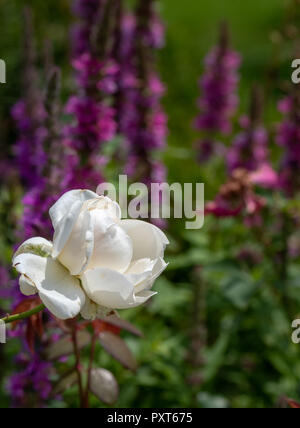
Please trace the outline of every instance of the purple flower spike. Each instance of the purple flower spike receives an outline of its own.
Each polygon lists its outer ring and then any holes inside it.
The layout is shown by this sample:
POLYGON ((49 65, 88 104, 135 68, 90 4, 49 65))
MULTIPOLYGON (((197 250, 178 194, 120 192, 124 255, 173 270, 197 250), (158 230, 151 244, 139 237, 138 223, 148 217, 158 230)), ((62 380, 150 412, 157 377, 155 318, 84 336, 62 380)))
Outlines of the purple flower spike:
POLYGON ((242 117, 240 121, 242 129, 240 133, 235 138, 231 147, 228 152, 227 161, 229 172, 231 173, 236 169, 243 168, 249 171, 255 171, 261 168, 264 164, 268 163, 268 150, 267 146, 268 142, 268 135, 265 129, 261 124, 262 106, 261 93, 258 88, 253 88, 249 117, 242 117))
POLYGON ((300 108, 299 91, 294 91, 293 95, 289 96, 280 102, 278 107, 285 117, 278 127, 277 139, 277 143, 282 147, 284 151, 281 163, 280 174, 279 180, 281 189, 285 191, 288 196, 292 197, 295 193, 299 191, 300 185, 299 177, 300 163, 300 129, 299 125, 300 121, 300 108))
POLYGON ((199 83, 201 91, 201 96, 197 102, 200 112, 194 123, 196 129, 202 132, 204 136, 198 141, 197 146, 199 153, 198 157, 200 162, 208 160, 215 151, 217 143, 216 139, 220 135, 227 135, 231 133, 231 120, 236 111, 238 104, 237 86, 239 81, 239 77, 238 72, 241 60, 239 54, 229 48, 228 32, 227 25, 223 24, 221 27, 219 44, 209 53, 205 60, 205 69, 204 74, 199 83), (209 143, 212 148, 207 148, 209 143))
POLYGON ((65 178, 65 188, 89 187, 95 190, 99 183, 103 181, 102 170, 105 160, 101 153, 104 144, 115 137, 117 127, 115 118, 116 112, 111 105, 111 97, 117 91, 116 79, 119 69, 111 54, 111 41, 112 35, 110 18, 114 15, 114 2, 110 0, 88 0, 76 0, 74 8, 75 12, 80 19, 80 23, 76 27, 72 34, 73 38, 73 58, 72 62, 78 87, 78 93, 70 97, 64 110, 73 118, 71 124, 64 128, 64 145, 68 150, 68 166, 65 178))

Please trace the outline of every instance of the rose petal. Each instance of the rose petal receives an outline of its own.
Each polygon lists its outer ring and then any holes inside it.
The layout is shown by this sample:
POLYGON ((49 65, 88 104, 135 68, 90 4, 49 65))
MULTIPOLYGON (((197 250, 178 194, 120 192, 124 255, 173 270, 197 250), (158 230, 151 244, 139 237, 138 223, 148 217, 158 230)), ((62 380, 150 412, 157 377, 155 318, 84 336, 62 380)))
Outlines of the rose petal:
POLYGON ((13 267, 22 275, 26 276, 33 286, 37 287, 37 284, 41 283, 45 278, 45 273, 47 261, 47 258, 46 258, 28 253, 23 253, 15 257, 13 263, 13 267))
POLYGON ((160 229, 153 225, 149 223, 139 220, 121 220, 120 225, 130 237, 132 241, 133 247, 133 254, 132 261, 145 258, 149 258, 153 260, 163 256, 164 252, 166 246, 169 242, 166 236, 160 229))
POLYGON ((38 291, 34 284, 33 284, 31 280, 24 275, 21 275, 19 280, 19 284, 21 293, 27 296, 35 295, 38 291))
POLYGON ((157 294, 157 292, 145 290, 146 291, 142 291, 136 295, 135 296, 135 303, 129 307, 133 308, 139 306, 143 304, 147 301, 152 297, 157 294))
POLYGON ((27 240, 21 244, 15 253, 13 257, 13 262, 14 264, 14 259, 19 255, 25 253, 29 253, 47 257, 51 254, 53 247, 53 243, 41 237, 35 237, 27 240))
POLYGON ((126 272, 126 277, 136 286, 145 280, 150 278, 152 274, 152 271, 155 263, 156 262, 149 259, 141 259, 139 260, 134 262, 130 265, 128 270, 126 272))
POLYGON ((106 216, 101 210, 95 210, 91 211, 94 233, 94 244, 93 253, 86 269, 88 270, 99 267, 109 268, 123 273, 127 270, 132 259, 132 244, 131 240, 121 227, 118 226, 111 218, 106 216))
POLYGON ((71 208, 74 203, 79 202, 82 204, 89 199, 98 198, 97 194, 89 190, 71 190, 63 195, 49 210, 50 217, 55 230, 57 226, 65 216, 70 212, 71 208))
POLYGON ((96 319, 97 315, 97 307, 96 303, 92 302, 88 297, 86 297, 84 306, 82 307, 81 311, 81 315, 84 319, 93 321, 94 320, 96 319))
POLYGON ((42 283, 37 285, 39 292, 39 296, 45 305, 57 318, 66 319, 74 318, 81 310, 85 302, 85 295, 81 288, 79 280, 76 278, 71 276, 63 266, 51 258, 48 257, 45 275, 45 279, 42 283))
POLYGON ((155 262, 152 273, 152 280, 155 281, 167 267, 168 266, 168 262, 167 264, 164 260, 165 259, 159 258, 156 260, 156 264, 155 262))
POLYGON ((61 220, 56 226, 54 235, 53 240, 53 258, 57 258, 65 246, 70 237, 70 236, 79 216, 82 207, 82 203, 80 201, 76 201, 71 207, 68 213, 61 220))
POLYGON ((124 275, 110 269, 104 268, 96 268, 96 269, 85 271, 81 278, 83 287, 90 299, 99 305, 114 309, 122 309, 131 307, 135 302, 133 291, 134 291, 134 286, 124 275))
POLYGON ((91 258, 94 246, 94 238, 92 217, 89 211, 82 211, 79 216, 66 244, 58 256, 59 261, 68 269, 72 275, 78 275, 85 269, 91 258))
POLYGON ((45 305, 57 318, 64 319, 74 318, 79 313, 85 302, 85 296, 80 286, 80 281, 76 278, 71 276, 67 270, 58 262, 50 257, 46 258, 31 254, 19 254, 14 261, 14 266, 18 272, 30 279, 37 289, 40 297, 42 301, 45 305))
POLYGON ((153 266, 154 268, 155 261, 148 258, 144 258, 135 261, 132 263, 130 265, 126 273, 127 274, 137 275, 142 274, 145 272, 152 272, 153 266))
POLYGON ((94 199, 90 201, 88 201, 83 205, 88 209, 92 210, 94 209, 103 211, 101 212, 115 221, 113 222, 118 222, 121 218, 121 209, 118 203, 105 196, 97 196, 97 199, 94 199))
POLYGON ((134 282, 135 286, 135 293, 138 293, 144 290, 146 290, 150 289, 153 285, 155 281, 166 268, 168 264, 161 258, 156 259, 158 260, 152 261, 151 267, 151 271, 149 273, 149 270, 145 272, 145 275, 142 274, 138 275, 137 274, 133 275, 131 274, 129 275, 132 282, 134 282))

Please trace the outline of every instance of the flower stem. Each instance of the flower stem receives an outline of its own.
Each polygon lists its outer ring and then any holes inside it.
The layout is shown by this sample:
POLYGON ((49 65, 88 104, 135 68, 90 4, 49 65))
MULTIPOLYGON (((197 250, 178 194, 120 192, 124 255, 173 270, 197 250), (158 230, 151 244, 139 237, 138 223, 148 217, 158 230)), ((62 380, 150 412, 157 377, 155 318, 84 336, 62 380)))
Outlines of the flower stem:
POLYGON ((0 322, 4 322, 6 324, 14 322, 25 319, 31 316, 40 312, 44 309, 45 309, 45 305, 43 304, 40 305, 30 310, 19 314, 9 315, 1 319, 0 318, 0 322))
POLYGON ((85 392, 85 407, 88 408, 89 408, 89 397, 91 378, 91 372, 92 370, 95 353, 95 347, 96 343, 97 335, 94 331, 93 333, 91 346, 89 364, 88 371, 88 375, 87 384, 85 392))
POLYGON ((80 351, 78 346, 77 335, 77 320, 73 320, 72 331, 72 335, 71 333, 75 360, 75 368, 77 375, 78 383, 79 395, 80 403, 80 407, 83 408, 85 407, 84 393, 83 388, 81 369, 80 356, 80 351))

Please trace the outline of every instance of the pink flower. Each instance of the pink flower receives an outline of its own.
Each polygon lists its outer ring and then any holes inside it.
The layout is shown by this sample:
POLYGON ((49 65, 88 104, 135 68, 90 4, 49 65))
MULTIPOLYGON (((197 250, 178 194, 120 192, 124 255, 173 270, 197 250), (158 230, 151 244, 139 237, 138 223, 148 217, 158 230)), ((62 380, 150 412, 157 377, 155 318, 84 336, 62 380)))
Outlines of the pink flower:
POLYGON ((272 189, 276 189, 279 185, 277 172, 268 164, 263 164, 258 170, 250 174, 250 181, 254 184, 258 185, 262 187, 272 189))

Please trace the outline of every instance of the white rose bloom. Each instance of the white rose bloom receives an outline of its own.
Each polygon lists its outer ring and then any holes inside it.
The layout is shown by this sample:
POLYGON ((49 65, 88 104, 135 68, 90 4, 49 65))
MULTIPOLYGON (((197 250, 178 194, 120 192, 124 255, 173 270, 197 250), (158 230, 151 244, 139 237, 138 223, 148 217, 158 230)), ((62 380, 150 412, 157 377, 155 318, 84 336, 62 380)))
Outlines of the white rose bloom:
POLYGON ((38 293, 45 306, 57 317, 61 319, 73 318, 80 313, 86 319, 94 319, 109 310, 131 308, 142 304, 155 294, 151 289, 154 282, 167 266, 163 259, 165 247, 169 242, 164 233, 155 226, 140 220, 122 220, 120 207, 116 202, 88 190, 74 190, 64 194, 50 209, 50 216, 55 230, 53 243, 41 238, 32 238, 22 244, 13 257, 13 265, 20 274, 20 288, 22 293, 29 296, 38 293))

